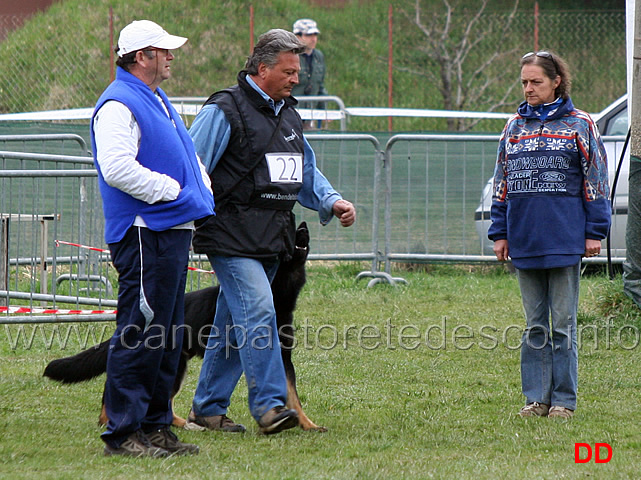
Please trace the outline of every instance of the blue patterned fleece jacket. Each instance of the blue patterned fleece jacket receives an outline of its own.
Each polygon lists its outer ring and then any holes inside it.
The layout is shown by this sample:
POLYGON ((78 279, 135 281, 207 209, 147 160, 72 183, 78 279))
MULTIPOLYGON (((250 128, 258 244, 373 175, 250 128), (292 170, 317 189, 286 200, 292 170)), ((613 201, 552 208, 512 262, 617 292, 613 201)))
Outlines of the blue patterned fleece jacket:
POLYGON ((515 268, 532 269, 566 267, 577 263, 584 252, 586 239, 605 239, 610 226, 611 215, 606 154, 598 129, 588 114, 575 108, 570 98, 556 101, 552 106, 533 107, 525 102, 520 105, 516 114, 509 119, 501 135, 494 177, 494 187, 491 214, 492 223, 487 236, 492 240, 507 239, 510 256, 515 268))

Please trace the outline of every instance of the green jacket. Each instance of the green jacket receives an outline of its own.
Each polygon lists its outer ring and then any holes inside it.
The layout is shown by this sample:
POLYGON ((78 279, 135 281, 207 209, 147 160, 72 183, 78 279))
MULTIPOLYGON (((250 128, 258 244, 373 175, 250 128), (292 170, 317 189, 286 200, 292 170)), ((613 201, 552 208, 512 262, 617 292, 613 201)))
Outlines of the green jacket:
POLYGON ((301 69, 299 75, 299 83, 293 88, 292 93, 293 97, 324 95, 329 95, 324 85, 325 74, 326 70, 323 52, 315 48, 312 53, 311 71, 306 58, 301 53, 300 57, 300 65, 301 69))

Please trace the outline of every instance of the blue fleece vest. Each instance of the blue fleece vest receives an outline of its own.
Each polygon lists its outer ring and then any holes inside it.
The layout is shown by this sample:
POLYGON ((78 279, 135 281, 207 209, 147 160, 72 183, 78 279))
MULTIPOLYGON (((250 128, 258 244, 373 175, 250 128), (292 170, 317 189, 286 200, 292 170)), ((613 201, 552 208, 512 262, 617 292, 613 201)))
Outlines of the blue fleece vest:
POLYGON ((103 93, 96 104, 91 124, 91 138, 95 164, 99 174, 99 184, 103 201, 103 208, 105 219, 105 238, 107 243, 120 242, 138 214, 152 231, 163 231, 184 223, 200 219, 213 214, 214 203, 212 194, 208 191, 203 182, 193 143, 179 115, 171 105, 164 92, 160 88, 156 89, 169 111, 170 119, 151 89, 136 77, 118 67, 116 78, 103 93), (154 171, 168 175, 178 181, 181 187, 180 195, 174 201, 149 204, 137 199, 106 183, 97 161, 95 135, 93 129, 93 118, 104 103, 110 100, 116 100, 126 105, 133 114, 141 131, 141 139, 136 160, 142 165, 154 171))

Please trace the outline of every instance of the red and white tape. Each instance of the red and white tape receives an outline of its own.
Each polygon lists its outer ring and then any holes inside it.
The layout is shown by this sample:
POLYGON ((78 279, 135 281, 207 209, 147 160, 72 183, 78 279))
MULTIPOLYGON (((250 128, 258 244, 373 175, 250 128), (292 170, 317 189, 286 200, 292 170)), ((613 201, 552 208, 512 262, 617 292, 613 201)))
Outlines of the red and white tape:
MULTIPOLYGON (((58 247, 62 244, 90 250, 94 251, 103 252, 109 252, 109 250, 79 244, 73 243, 68 242, 60 240, 55 240, 56 247, 58 247)), ((196 272, 203 273, 214 274, 214 271, 209 271, 188 266, 188 270, 196 272)))
MULTIPOLYGON (((50 314, 69 315, 92 314, 116 314, 118 310, 86 310, 64 309, 38 308, 33 308, 22 306, 0 306, 0 314, 50 314)), ((55 240, 55 246, 66 245, 101 252, 109 252, 109 250, 59 240, 55 240)), ((188 267, 189 270, 204 273, 212 274, 215 272, 194 268, 196 267, 188 267)))
POLYGON ((106 249, 104 249, 93 247, 67 242, 60 240, 55 240, 55 244, 57 248, 61 245, 60 244, 78 247, 80 248, 87 249, 100 252, 110 252, 106 249))
POLYGON ((66 310, 62 309, 32 308, 20 306, 0 306, 0 313, 18 314, 22 313, 27 314, 99 314, 116 314, 117 310, 76 310, 70 309, 66 310))

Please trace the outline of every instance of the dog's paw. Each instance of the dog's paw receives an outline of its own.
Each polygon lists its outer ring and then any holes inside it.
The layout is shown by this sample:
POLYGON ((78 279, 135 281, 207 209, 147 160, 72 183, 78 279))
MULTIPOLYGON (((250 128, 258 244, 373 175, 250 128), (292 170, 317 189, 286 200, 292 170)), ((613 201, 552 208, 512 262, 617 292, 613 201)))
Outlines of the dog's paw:
POLYGON ((183 429, 189 431, 205 431, 207 427, 204 427, 194 422, 186 421, 182 426, 183 429))
POLYGON ((300 422, 300 427, 305 431, 313 431, 323 433, 327 432, 329 430, 325 427, 316 425, 316 424, 310 421, 308 423, 300 422))
POLYGON ((177 428, 183 428, 187 429, 185 425, 189 422, 183 418, 178 416, 174 413, 172 421, 172 426, 176 427, 177 428))

